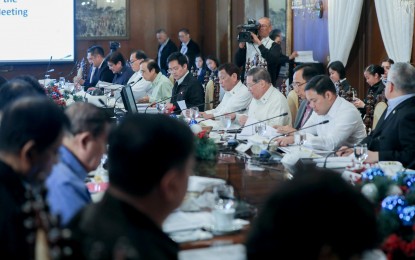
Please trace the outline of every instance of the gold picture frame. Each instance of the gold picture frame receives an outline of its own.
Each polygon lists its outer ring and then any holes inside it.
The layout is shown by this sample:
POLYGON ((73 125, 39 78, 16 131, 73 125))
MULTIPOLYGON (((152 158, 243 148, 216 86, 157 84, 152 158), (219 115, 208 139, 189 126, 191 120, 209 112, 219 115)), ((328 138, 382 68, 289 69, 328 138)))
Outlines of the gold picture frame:
POLYGON ((76 20, 76 31, 77 39, 93 40, 100 39, 129 39, 129 0, 75 0, 76 20))

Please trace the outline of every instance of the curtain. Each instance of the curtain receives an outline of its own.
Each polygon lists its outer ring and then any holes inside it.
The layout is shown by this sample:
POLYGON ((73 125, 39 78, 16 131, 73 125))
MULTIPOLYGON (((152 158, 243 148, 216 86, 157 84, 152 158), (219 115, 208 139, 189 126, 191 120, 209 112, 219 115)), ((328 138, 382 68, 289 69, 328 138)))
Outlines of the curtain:
POLYGON ((400 6, 400 0, 375 0, 375 5, 381 33, 387 54, 391 58, 396 62, 409 62, 411 57, 414 20, 414 16, 413 12, 407 12, 406 9, 400 6))
POLYGON ((357 32, 364 0, 328 0, 328 29, 329 43, 330 61, 341 61, 345 67, 357 32))

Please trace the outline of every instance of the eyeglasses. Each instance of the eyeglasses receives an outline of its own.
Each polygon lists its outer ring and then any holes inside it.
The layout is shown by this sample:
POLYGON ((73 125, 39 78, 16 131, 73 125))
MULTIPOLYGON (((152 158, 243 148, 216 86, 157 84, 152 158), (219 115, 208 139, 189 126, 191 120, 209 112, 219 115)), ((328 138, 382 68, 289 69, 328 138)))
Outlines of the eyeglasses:
POLYGON ((259 83, 260 82, 256 82, 256 83, 249 85, 247 84, 246 86, 249 88, 251 88, 259 83))
POLYGON ((175 66, 177 67, 170 68, 168 69, 168 73, 172 73, 174 71, 178 71, 180 68, 180 66, 175 66))
POLYGON ((307 83, 307 82, 300 83, 296 82, 292 82, 290 85, 290 87, 294 88, 295 87, 299 87, 307 83))
POLYGON ((131 65, 137 61, 139 60, 135 60, 133 61, 129 61, 130 66, 131 65))

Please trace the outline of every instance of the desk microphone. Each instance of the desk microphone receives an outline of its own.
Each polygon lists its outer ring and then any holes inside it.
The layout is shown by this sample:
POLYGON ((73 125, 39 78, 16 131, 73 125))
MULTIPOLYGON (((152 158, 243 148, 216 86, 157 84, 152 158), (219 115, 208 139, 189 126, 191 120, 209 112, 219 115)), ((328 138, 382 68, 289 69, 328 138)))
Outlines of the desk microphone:
POLYGON ((211 104, 215 102, 216 101, 210 101, 210 102, 198 104, 197 105, 193 105, 190 107, 185 109, 181 109, 174 112, 178 113, 182 113, 181 112, 189 109, 193 107, 198 107, 202 105, 211 104))
POLYGON ((55 70, 53 69, 50 70, 51 60, 52 62, 52 57, 51 55, 45 72, 45 77, 46 79, 46 74, 50 72, 53 72, 55 70))
POLYGON ((77 60, 74 65, 69 74, 65 75, 65 78, 68 78, 70 76, 75 72, 76 68, 79 63, 77 60))
MULTIPOLYGON (((215 119, 219 117, 225 116, 231 114, 245 111, 246 110, 248 109, 244 108, 242 109, 241 109, 231 112, 226 113, 216 116, 213 117, 213 119, 215 119)), ((201 120, 197 123, 199 123, 210 119, 202 119, 204 120, 201 120)))
POLYGON ((149 107, 163 102, 177 96, 183 94, 183 91, 182 91, 178 93, 169 97, 156 102, 153 102, 148 105, 145 110, 144 113, 146 113, 146 112, 149 107))
POLYGON ((235 133, 234 139, 236 140, 237 138, 237 133, 244 128, 255 125, 260 123, 265 122, 272 119, 280 117, 287 116, 288 114, 286 111, 285 113, 272 117, 256 122, 248 125, 245 125, 239 128, 235 133))
POLYGON ((287 133, 283 135, 279 135, 272 137, 268 143, 267 148, 268 151, 270 145, 272 141, 279 137, 283 136, 287 136, 293 133, 306 129, 320 125, 325 124, 329 122, 329 120, 323 120, 325 121, 308 126, 297 129, 287 133))

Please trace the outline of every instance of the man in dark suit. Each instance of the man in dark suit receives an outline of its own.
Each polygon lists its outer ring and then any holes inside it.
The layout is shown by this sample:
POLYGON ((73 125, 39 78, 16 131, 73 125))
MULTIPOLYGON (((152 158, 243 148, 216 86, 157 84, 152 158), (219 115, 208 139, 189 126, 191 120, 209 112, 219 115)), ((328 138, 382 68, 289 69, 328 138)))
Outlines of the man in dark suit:
MULTIPOLYGON (((368 136, 361 142, 367 144, 369 152, 366 162, 372 163, 380 161, 400 161, 405 167, 412 166, 415 159, 415 69, 410 63, 395 63, 391 68, 388 74, 388 78, 385 90, 385 95, 388 100, 388 107, 382 115, 376 127, 369 136, 368 136)), ((337 155, 347 155, 353 152, 352 148, 341 147, 337 155)))
POLYGON ((156 32, 156 36, 159 43, 158 49, 158 53, 156 57, 156 60, 160 68, 163 75, 167 76, 167 72, 168 68, 167 63, 167 59, 170 54, 178 51, 178 49, 174 42, 169 39, 165 30, 164 29, 160 29, 156 32))
POLYGON ((184 100, 187 108, 198 106, 199 110, 203 112, 205 107, 204 100, 205 100, 203 87, 197 79, 189 72, 188 67, 188 63, 187 58, 183 54, 179 52, 175 52, 170 55, 167 60, 168 63, 169 71, 173 76, 176 82, 174 85, 172 92, 172 97, 169 104, 167 106, 168 109, 175 107, 174 111, 179 113, 180 108, 178 104, 178 101, 184 100))
POLYGON ((186 55, 189 61, 188 63, 189 65, 189 70, 193 68, 196 68, 195 63, 195 58, 199 53, 200 55, 200 49, 197 43, 193 41, 190 37, 189 30, 185 28, 183 28, 179 30, 178 36, 180 41, 181 41, 181 45, 180 52, 185 55, 186 55))
POLYGON ((94 46, 89 49, 89 50, 91 54, 91 58, 93 65, 95 68, 94 72, 90 81, 85 81, 84 84, 84 90, 86 91, 91 87, 95 87, 98 82, 98 81, 111 82, 113 81, 114 75, 112 71, 109 68, 106 61, 105 60, 105 56, 103 48, 100 46, 94 46))

